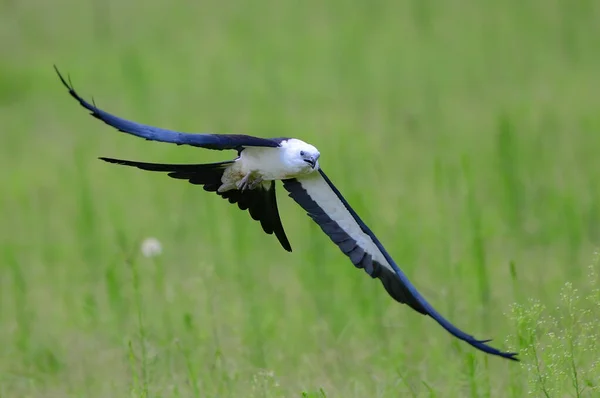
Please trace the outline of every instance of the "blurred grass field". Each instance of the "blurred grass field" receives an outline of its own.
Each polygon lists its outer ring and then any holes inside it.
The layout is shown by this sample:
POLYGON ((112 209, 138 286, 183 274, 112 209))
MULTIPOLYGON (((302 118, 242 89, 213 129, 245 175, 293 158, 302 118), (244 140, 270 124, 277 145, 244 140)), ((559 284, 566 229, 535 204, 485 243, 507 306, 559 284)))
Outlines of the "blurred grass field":
POLYGON ((376 1, 232 2, 86 1, 22 2, 5 0, 0 3, 0 216, 2 220, 0 278, 0 397, 448 397, 597 396, 600 386, 598 259, 593 257, 600 238, 600 2, 587 1, 376 1), (133 120, 189 132, 244 133, 266 137, 292 136, 318 146, 325 171, 432 305, 459 327, 501 349, 520 351, 521 364, 488 356, 453 338, 433 321, 392 300, 378 282, 356 269, 279 186, 279 209, 294 252, 287 253, 246 214, 197 187, 161 175, 105 164, 97 156, 166 163, 201 163, 228 159, 236 154, 148 142, 121 134, 91 117, 70 98, 52 70, 53 63, 71 76, 76 89, 103 109, 133 120), (151 259, 140 255, 140 241, 151 236, 160 240, 164 253, 151 259))

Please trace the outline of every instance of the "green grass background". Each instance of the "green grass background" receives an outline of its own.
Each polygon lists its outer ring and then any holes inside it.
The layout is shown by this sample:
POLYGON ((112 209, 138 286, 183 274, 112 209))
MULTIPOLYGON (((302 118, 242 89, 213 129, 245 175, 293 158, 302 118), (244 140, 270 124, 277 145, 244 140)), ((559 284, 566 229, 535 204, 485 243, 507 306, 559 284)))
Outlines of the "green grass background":
POLYGON ((600 238, 600 3, 592 0, 416 1, 256 1, 252 2, 186 1, 1 1, 0 8, 0 397, 451 397, 596 396, 600 384, 597 267, 593 254, 600 238), (71 76, 80 93, 108 111, 141 122, 180 130, 299 137, 321 150, 321 165, 421 292, 457 326, 501 349, 520 351, 522 364, 488 356, 453 338, 433 321, 392 300, 379 284, 354 267, 279 186, 279 207, 294 253, 287 253, 246 214, 197 187, 161 175, 105 164, 98 155, 144 161, 203 163, 231 158, 234 154, 143 141, 117 132, 92 118, 69 97, 51 68, 54 63, 71 76), (162 241, 163 255, 147 259, 139 254, 140 241, 151 235, 162 241))

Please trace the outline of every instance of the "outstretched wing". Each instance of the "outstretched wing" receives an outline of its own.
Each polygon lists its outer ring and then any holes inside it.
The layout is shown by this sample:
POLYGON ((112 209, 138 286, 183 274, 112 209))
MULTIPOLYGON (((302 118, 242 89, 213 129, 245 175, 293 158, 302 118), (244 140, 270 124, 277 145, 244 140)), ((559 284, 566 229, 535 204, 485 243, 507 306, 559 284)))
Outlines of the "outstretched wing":
POLYGON ((415 310, 422 314, 429 315, 451 334, 478 349, 487 353, 518 361, 516 353, 502 352, 486 344, 489 340, 479 340, 457 328, 435 310, 416 289, 394 262, 376 237, 362 221, 321 169, 318 173, 313 173, 299 178, 284 180, 284 186, 291 196, 321 228, 329 237, 350 259, 355 267, 364 269, 372 278, 379 278, 388 293, 397 301, 408 305, 415 310))
POLYGON ((91 115, 119 131, 149 140, 176 144, 179 145, 187 145, 216 150, 234 149, 239 151, 246 147, 277 147, 285 138, 268 139, 245 135, 231 134, 217 134, 203 133, 193 134, 174 131, 142 124, 124 119, 104 111, 83 99, 74 89, 71 83, 66 81, 55 66, 55 69, 63 85, 69 90, 69 94, 74 98, 85 108, 91 112, 91 115))
POLYGON ((265 234, 275 234, 284 249, 291 252, 291 246, 282 225, 277 205, 275 187, 275 181, 265 181, 257 187, 251 190, 240 191, 235 189, 223 192, 216 191, 221 185, 221 179, 224 172, 234 161, 230 161, 207 164, 161 164, 140 162, 101 157, 106 162, 135 167, 144 170, 163 172, 168 172, 168 176, 178 179, 184 179, 193 184, 200 185, 207 191, 216 193, 233 204, 237 204, 241 210, 247 210, 253 219, 260 222, 265 234))

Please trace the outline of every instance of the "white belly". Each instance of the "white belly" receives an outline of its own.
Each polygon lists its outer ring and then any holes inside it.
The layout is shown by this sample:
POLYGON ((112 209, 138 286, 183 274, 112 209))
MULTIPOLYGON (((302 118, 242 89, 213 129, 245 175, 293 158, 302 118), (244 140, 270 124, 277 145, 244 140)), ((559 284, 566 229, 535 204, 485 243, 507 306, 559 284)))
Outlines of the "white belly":
POLYGON ((278 180, 293 177, 294 173, 299 172, 285 162, 284 151, 279 148, 252 147, 244 149, 241 153, 239 159, 235 162, 240 168, 240 172, 244 174, 251 173, 261 177, 264 180, 278 180))
POLYGON ((250 180, 259 179, 263 181, 280 180, 297 177, 304 174, 315 171, 306 163, 302 164, 290 161, 285 157, 286 151, 279 147, 275 148, 257 147, 246 147, 240 154, 239 158, 227 169, 222 178, 222 186, 219 191, 224 191, 236 188, 239 181, 250 173, 250 180))

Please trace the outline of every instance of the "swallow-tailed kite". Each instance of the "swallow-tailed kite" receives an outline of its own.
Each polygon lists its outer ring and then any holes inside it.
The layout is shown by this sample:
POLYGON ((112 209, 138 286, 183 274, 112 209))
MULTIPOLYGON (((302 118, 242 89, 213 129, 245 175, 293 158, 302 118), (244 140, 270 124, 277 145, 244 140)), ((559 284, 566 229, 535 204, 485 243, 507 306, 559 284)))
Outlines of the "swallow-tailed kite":
POLYGON ((280 220, 275 193, 276 180, 281 180, 290 197, 298 203, 350 260, 355 267, 363 269, 370 277, 379 279, 390 296, 397 301, 408 305, 420 313, 431 317, 451 334, 484 352, 517 361, 516 353, 500 351, 486 344, 489 340, 478 340, 457 328, 434 309, 417 290, 395 263, 378 239, 353 210, 319 165, 320 153, 314 146, 294 138, 279 138, 267 139, 244 135, 222 134, 192 134, 173 131, 141 124, 118 117, 104 111, 80 97, 56 69, 62 82, 74 98, 96 118, 122 132, 149 140, 219 150, 237 150, 238 156, 233 160, 208 164, 158 164, 108 158, 100 158, 105 161, 152 171, 165 172, 172 178, 188 180, 192 184, 202 185, 206 191, 215 192, 232 204, 236 203, 241 210, 248 210, 253 219, 259 221, 266 234, 274 233, 285 250, 291 251, 291 247, 280 220))

